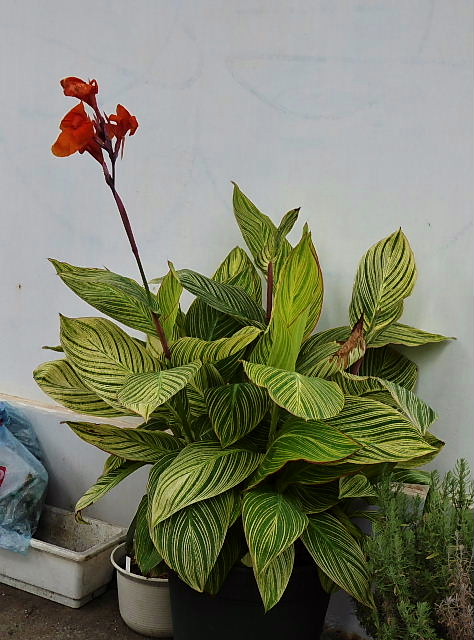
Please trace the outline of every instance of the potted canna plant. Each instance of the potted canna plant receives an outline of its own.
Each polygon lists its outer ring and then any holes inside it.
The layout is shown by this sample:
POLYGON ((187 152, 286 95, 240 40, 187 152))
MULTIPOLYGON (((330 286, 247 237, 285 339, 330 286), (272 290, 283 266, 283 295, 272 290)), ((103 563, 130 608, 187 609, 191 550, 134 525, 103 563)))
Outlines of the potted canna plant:
POLYGON ((229 253, 211 277, 170 265, 155 295, 150 289, 123 201, 116 189, 116 163, 126 135, 136 133, 138 120, 119 104, 116 115, 104 116, 97 105, 97 83, 68 78, 62 81, 65 94, 82 100, 61 122, 61 133, 52 150, 58 156, 87 152, 99 163, 114 198, 141 275, 141 284, 105 269, 87 268, 52 260, 58 275, 73 292, 112 320, 101 317, 61 318, 60 337, 64 358, 40 365, 33 374, 40 387, 58 402, 88 416, 141 415, 142 425, 132 429, 87 421, 67 423, 80 438, 110 454, 103 474, 77 504, 78 514, 142 465, 151 465, 147 488, 130 533, 134 560, 145 573, 165 563, 170 577, 175 640, 230 638, 314 638, 321 631, 330 592, 341 587, 364 605, 373 606, 368 571, 360 543, 353 498, 372 498, 373 480, 389 466, 401 476, 435 457, 443 444, 429 429, 437 415, 413 392, 417 378, 417 365, 392 347, 397 344, 412 347, 444 341, 445 337, 399 323, 405 298, 412 293, 416 276, 414 255, 401 229, 371 247, 359 263, 346 325, 315 333, 323 302, 323 275, 307 224, 295 247, 286 238, 298 220, 299 209, 289 211, 277 226, 234 184, 233 209, 249 253, 238 246, 229 253), (186 312, 179 306, 183 288, 196 297, 186 312), (142 332, 142 340, 131 336, 111 320, 142 332))

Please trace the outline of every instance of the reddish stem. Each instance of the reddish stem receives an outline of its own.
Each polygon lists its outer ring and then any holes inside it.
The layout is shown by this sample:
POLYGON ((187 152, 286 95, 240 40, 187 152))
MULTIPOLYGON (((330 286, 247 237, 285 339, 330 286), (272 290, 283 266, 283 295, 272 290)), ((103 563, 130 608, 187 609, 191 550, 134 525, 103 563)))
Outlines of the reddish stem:
POLYGON ((129 218, 124 204, 115 187, 115 158, 109 153, 112 166, 112 176, 104 160, 103 167, 104 177, 107 184, 111 190, 115 200, 122 222, 140 273, 143 285, 146 291, 150 307, 150 313, 166 358, 171 360, 171 352, 162 323, 158 314, 152 309, 153 301, 141 260, 129 218))

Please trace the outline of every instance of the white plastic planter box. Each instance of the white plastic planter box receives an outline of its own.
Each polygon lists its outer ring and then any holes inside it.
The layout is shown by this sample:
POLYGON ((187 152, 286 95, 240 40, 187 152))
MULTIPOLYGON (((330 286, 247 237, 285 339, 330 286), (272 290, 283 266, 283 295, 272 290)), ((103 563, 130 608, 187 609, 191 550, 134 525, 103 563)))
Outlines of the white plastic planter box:
POLYGON ((25 555, 0 549, 0 582, 29 592, 73 608, 79 608, 93 598, 103 593, 113 574, 113 568, 110 562, 111 549, 124 540, 126 530, 95 519, 88 519, 89 525, 76 523, 74 514, 55 507, 45 506, 38 530, 31 542, 31 548, 25 555))

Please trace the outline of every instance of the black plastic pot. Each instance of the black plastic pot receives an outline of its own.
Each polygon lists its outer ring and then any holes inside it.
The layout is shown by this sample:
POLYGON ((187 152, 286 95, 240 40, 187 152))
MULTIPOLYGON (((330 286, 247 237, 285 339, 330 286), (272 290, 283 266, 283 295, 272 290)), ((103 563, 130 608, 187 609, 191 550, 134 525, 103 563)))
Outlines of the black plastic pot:
POLYGON ((330 596, 324 592, 319 581, 317 570, 314 563, 305 563, 296 565, 286 590, 281 600, 269 612, 265 613, 252 570, 242 565, 236 566, 232 569, 220 592, 215 596, 197 592, 181 581, 176 574, 171 573, 169 579, 174 635, 174 640, 319 640, 322 630, 330 596))

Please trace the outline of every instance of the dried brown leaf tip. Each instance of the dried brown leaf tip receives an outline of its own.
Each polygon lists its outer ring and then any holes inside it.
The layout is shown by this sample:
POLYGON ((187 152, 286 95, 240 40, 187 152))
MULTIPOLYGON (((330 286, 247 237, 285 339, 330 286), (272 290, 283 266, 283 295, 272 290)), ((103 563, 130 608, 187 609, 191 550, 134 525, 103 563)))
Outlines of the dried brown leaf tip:
POLYGON ((345 368, 349 367, 354 362, 359 359, 364 355, 366 347, 364 332, 364 318, 362 314, 361 316, 353 328, 349 337, 342 345, 333 357, 340 359, 343 363, 345 368))

